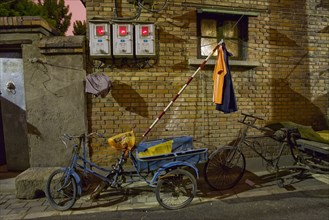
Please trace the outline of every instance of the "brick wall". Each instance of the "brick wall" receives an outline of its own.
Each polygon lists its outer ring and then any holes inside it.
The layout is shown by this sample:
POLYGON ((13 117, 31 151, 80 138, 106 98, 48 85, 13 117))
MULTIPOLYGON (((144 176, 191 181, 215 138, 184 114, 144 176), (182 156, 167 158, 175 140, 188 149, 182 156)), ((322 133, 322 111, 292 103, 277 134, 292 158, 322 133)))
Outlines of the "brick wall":
MULTIPOLYGON (((227 7, 232 9, 247 10, 253 9, 259 11, 259 16, 249 18, 249 27, 248 60, 259 62, 258 67, 231 66, 239 112, 226 115, 215 110, 212 100, 212 74, 213 66, 209 66, 198 74, 185 91, 151 132, 149 138, 185 135, 192 135, 197 146, 204 146, 211 149, 228 143, 235 139, 241 126, 237 121, 242 111, 263 117, 267 122, 271 121, 288 120, 322 129, 328 128, 328 101, 329 79, 328 72, 329 60, 328 5, 319 0, 311 1, 289 0, 285 1, 271 0, 235 0, 210 1, 204 0, 170 0, 167 9, 157 14, 153 14, 143 11, 139 20, 155 22, 159 30, 159 60, 154 66, 140 69, 123 66, 119 68, 108 65, 103 68, 94 68, 93 71, 101 71, 110 76, 114 84, 111 93, 105 98, 88 97, 89 131, 105 132, 108 137, 133 128, 139 138, 162 111, 184 84, 187 78, 196 70, 196 66, 189 65, 189 60, 197 57, 197 32, 196 5, 207 7, 227 7)), ((95 17, 113 18, 113 2, 109 0, 86 0, 87 19, 95 17)), ((118 1, 119 16, 132 16, 134 8, 126 0, 118 1)), ((105 159, 98 159, 105 154, 113 154, 102 147, 94 146, 92 150, 92 159, 106 165, 105 159)))

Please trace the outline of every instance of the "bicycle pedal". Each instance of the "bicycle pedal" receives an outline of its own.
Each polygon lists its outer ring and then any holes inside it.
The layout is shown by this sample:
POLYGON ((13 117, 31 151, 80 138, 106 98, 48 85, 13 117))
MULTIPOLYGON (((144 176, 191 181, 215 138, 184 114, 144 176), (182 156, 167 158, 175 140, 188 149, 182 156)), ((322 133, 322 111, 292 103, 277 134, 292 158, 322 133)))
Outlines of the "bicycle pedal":
POLYGON ((255 182, 251 181, 250 179, 246 179, 245 182, 246 184, 252 187, 254 187, 255 186, 255 182))

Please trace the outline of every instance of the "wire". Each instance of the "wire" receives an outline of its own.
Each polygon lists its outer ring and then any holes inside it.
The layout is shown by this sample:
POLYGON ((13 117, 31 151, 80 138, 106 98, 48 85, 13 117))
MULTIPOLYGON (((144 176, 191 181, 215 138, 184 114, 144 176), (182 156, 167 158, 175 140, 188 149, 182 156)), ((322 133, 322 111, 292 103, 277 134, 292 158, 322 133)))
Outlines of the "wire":
POLYGON ((244 16, 245 15, 241 15, 237 22, 235 24, 232 28, 232 31, 236 26, 241 20, 244 16))
POLYGON ((122 17, 116 17, 116 16, 111 20, 114 21, 129 21, 138 19, 140 17, 142 9, 141 7, 138 7, 137 11, 136 11, 134 16, 130 17, 124 17, 126 18, 122 17))
MULTIPOLYGON (((168 3, 168 0, 165 0, 164 5, 163 3, 162 7, 159 8, 161 9, 154 9, 146 8, 143 4, 142 2, 144 1, 139 0, 138 2, 138 6, 150 12, 154 13, 158 13, 164 9, 165 9, 168 3)), ((154 5, 156 1, 157 0, 155 0, 152 5, 153 8, 154 6, 154 5)))

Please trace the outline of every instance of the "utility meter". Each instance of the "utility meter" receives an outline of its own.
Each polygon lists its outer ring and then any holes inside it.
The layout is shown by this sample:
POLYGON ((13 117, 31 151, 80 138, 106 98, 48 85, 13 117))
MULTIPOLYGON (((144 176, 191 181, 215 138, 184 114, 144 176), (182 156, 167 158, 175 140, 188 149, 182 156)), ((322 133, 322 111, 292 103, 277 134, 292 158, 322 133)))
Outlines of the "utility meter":
POLYGON ((133 57, 133 25, 131 24, 115 23, 117 24, 113 24, 113 56, 116 57, 133 57))
POLYGON ((135 37, 136 41, 135 46, 135 53, 136 57, 148 57, 155 56, 155 25, 153 24, 136 24, 135 27, 135 37))
POLYGON ((111 56, 111 46, 110 35, 111 37, 110 28, 110 24, 103 21, 102 22, 92 21, 94 22, 89 22, 89 31, 90 29, 89 38, 90 54, 91 56, 95 56, 104 57, 111 56))

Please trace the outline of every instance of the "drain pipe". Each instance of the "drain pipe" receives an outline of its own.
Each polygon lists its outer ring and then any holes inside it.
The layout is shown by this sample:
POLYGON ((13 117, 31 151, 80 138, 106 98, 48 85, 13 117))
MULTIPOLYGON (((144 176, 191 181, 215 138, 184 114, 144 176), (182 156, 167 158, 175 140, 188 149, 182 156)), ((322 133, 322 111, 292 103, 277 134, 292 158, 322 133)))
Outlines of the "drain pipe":
POLYGON ((114 14, 114 18, 117 18, 118 17, 117 12, 117 0, 114 0, 114 9, 113 7, 114 14))

